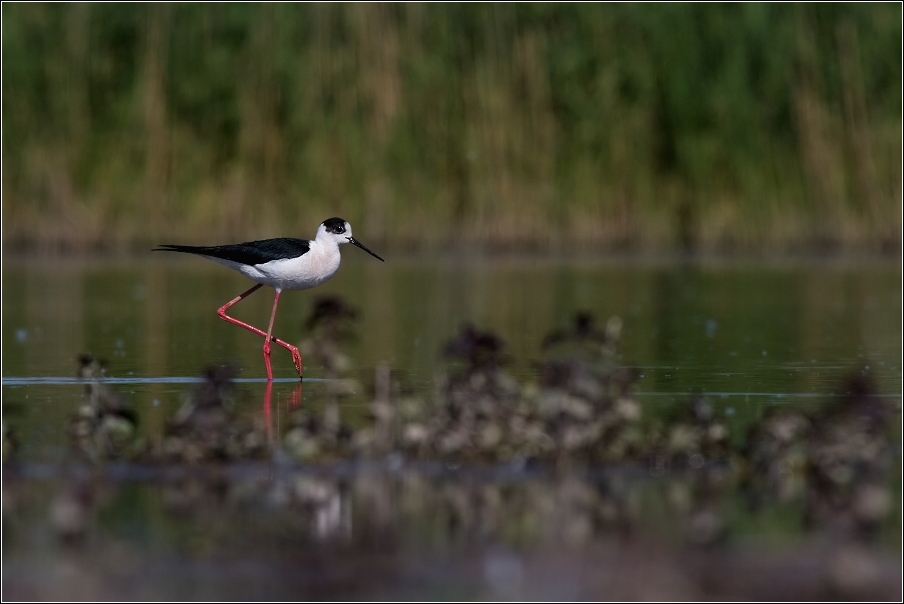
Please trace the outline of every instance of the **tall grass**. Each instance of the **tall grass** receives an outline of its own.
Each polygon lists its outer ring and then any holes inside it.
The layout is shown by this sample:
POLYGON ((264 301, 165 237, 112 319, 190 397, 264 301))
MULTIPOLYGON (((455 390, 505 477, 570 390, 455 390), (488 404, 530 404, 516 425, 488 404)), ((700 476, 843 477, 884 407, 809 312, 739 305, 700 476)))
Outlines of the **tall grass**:
POLYGON ((327 216, 342 215, 374 245, 435 246, 470 243, 493 247, 773 249, 820 246, 898 249, 901 239, 901 6, 897 4, 716 5, 452 4, 3 4, 3 245, 55 247, 120 246, 167 240, 213 241, 290 234, 306 237, 327 216))

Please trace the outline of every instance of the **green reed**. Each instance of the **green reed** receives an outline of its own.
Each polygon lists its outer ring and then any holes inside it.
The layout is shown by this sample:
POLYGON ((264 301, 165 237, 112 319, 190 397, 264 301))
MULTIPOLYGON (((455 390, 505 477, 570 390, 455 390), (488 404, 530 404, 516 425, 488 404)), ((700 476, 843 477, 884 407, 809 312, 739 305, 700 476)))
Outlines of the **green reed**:
POLYGON ((852 3, 825 5, 712 5, 180 4, 3 4, 3 244, 48 247, 128 246, 166 239, 215 240, 291 234, 308 237, 326 216, 343 215, 372 245, 432 247, 472 243, 487 247, 708 249, 899 248, 901 237, 901 5, 852 3))

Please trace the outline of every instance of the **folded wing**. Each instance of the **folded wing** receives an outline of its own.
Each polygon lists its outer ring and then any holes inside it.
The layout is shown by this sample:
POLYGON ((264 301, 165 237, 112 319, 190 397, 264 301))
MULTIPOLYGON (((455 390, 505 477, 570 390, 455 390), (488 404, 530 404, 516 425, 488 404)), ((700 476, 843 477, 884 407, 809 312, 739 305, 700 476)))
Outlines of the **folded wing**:
POLYGON ((152 251, 170 251, 194 254, 227 260, 238 263, 252 266, 266 263, 272 261, 299 257, 308 252, 310 248, 308 240, 292 238, 276 238, 265 240, 218 246, 195 246, 162 244, 152 251))

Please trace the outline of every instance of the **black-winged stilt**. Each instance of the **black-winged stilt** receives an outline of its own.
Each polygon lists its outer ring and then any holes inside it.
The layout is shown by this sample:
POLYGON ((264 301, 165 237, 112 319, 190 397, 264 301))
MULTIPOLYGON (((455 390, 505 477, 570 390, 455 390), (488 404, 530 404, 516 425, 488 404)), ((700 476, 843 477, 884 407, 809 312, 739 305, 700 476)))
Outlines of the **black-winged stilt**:
POLYGON ((222 319, 246 329, 264 338, 263 352, 268 380, 273 380, 270 358, 270 341, 274 342, 290 351, 298 374, 302 377, 302 359, 297 347, 272 336, 272 332, 279 298, 282 290, 299 290, 313 288, 328 280, 338 270, 341 258, 338 246, 349 242, 382 261, 384 260, 353 237, 350 224, 343 219, 333 217, 320 224, 315 239, 278 238, 219 246, 194 246, 163 244, 153 250, 183 252, 202 256, 239 271, 257 284, 218 309, 218 314, 222 319), (227 315, 227 310, 264 285, 275 288, 275 296, 269 326, 267 332, 227 315))

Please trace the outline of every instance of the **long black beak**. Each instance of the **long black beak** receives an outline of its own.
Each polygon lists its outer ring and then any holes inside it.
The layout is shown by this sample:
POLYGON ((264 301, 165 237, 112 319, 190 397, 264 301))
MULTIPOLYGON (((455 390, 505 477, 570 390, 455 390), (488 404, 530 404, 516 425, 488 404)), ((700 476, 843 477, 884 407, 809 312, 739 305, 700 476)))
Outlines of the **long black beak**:
POLYGON ((358 241, 353 237, 348 237, 348 241, 354 245, 360 248, 381 261, 385 262, 386 261, 370 250, 358 241))

